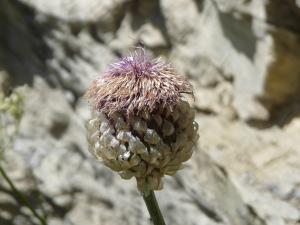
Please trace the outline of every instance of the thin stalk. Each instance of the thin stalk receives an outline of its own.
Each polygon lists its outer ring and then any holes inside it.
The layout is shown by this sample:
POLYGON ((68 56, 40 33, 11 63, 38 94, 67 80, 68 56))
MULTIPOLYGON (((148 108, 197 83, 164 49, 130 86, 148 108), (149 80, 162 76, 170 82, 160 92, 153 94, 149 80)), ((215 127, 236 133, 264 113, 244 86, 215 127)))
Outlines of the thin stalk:
POLYGON ((150 191, 148 195, 148 192, 147 195, 143 194, 143 198, 149 212, 149 213, 154 225, 165 225, 165 222, 159 207, 155 196, 154 191, 150 191))
POLYGON ((19 202, 21 204, 22 204, 28 208, 31 212, 39 221, 41 225, 47 225, 45 218, 44 218, 38 214, 36 210, 33 208, 29 202, 24 196, 16 187, 12 181, 6 173, 4 169, 3 169, 1 165, 0 166, 0 173, 4 178, 9 185, 16 198, 19 202))

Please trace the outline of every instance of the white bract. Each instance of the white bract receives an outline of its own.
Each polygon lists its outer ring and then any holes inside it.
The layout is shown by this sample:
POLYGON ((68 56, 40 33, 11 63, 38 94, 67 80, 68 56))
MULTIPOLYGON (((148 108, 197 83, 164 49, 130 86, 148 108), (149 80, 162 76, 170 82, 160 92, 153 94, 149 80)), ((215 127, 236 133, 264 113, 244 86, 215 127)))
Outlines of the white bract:
POLYGON ((89 147, 92 154, 103 162, 107 166, 113 170, 119 172, 120 176, 124 179, 136 178, 139 190, 143 192, 162 189, 162 177, 165 175, 173 175, 182 168, 182 163, 188 160, 192 155, 193 151, 193 147, 198 138, 197 130, 198 126, 194 120, 195 112, 186 101, 182 101, 171 111, 168 109, 159 109, 155 114, 136 116, 129 118, 119 112, 109 116, 109 117, 103 113, 94 114, 92 119, 87 123, 89 147))

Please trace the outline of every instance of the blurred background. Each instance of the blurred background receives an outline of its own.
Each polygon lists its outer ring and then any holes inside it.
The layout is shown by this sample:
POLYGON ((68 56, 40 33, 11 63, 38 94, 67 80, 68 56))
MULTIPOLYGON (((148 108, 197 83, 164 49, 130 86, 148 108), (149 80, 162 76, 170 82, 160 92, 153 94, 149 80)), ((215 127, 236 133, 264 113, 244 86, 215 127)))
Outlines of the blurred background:
MULTIPOLYGON (((192 159, 187 163, 186 168, 174 177, 165 177, 165 189, 157 194, 167 224, 180 225, 296 225, 300 223, 300 0, 62 0, 0 0, 0 60, 1 166, 21 192, 40 213, 45 210, 50 225, 150 225, 148 213, 136 188, 135 180, 125 181, 92 158, 88 153, 84 123, 90 117, 88 104, 82 96, 92 80, 103 72, 109 63, 121 56, 125 55, 141 41, 150 52, 174 64, 179 73, 187 77, 194 86, 196 100, 194 106, 197 112, 200 139, 192 159)), ((5 179, 0 174, 0 225, 34 225, 39 224, 26 207, 21 207, 5 179)))

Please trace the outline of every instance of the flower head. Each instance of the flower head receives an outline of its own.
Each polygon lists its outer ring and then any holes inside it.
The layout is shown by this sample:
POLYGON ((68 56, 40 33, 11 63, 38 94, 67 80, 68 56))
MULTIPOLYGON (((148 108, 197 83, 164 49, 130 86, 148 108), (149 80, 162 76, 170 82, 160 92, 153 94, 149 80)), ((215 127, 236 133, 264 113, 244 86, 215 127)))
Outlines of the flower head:
POLYGON ((194 119, 194 111, 187 102, 182 99, 182 93, 192 94, 192 87, 186 79, 178 75, 170 64, 166 64, 159 59, 152 59, 143 48, 129 56, 121 59, 110 66, 103 76, 93 81, 86 95, 90 101, 93 108, 93 117, 88 123, 88 138, 90 151, 96 158, 101 159, 106 166, 119 173, 122 178, 127 179, 135 177, 140 191, 145 192, 162 188, 162 178, 165 174, 172 175, 182 167, 182 163, 186 161, 191 157, 195 143, 198 137, 197 132, 197 125, 194 119))

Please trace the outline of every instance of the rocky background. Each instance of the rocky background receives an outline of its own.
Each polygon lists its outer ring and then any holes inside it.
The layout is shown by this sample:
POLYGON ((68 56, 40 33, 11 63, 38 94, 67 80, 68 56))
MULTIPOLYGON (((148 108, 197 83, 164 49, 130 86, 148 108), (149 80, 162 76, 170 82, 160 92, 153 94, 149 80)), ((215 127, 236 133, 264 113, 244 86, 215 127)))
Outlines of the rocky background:
MULTIPOLYGON (((136 189, 134 179, 127 182, 97 162, 88 154, 84 124, 89 117, 89 108, 82 96, 91 80, 102 73, 108 64, 118 57, 128 53, 137 43, 142 42, 156 56, 160 56, 173 63, 179 72, 188 77, 194 86, 196 99, 194 105, 197 111, 200 139, 192 159, 183 170, 174 177, 165 177, 165 189, 157 194, 167 224, 180 225, 300 225, 300 4, 299 0, 100 0, 0 0, 0 91, 8 95, 12 87, 26 86, 25 106, 18 135, 11 149, 6 149, 3 163, 6 170, 15 183, 37 208, 41 201, 47 213, 49 225, 145 225, 150 224, 148 213, 136 189)), ((38 224, 26 209, 18 205, 5 182, 0 177, 0 225, 33 225, 38 224)))

